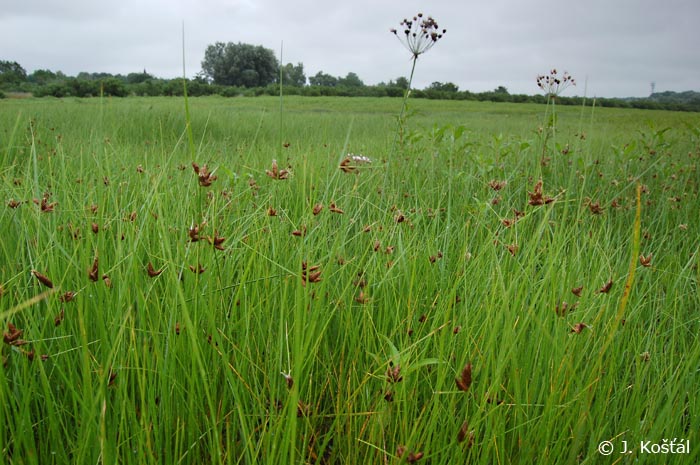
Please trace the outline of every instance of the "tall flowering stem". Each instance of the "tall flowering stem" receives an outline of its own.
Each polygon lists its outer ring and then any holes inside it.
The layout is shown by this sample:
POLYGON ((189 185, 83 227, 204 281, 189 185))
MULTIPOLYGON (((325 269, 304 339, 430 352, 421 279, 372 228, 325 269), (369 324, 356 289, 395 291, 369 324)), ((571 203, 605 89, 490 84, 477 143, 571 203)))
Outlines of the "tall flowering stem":
MULTIPOLYGON (((542 149, 542 158, 541 162, 543 165, 547 163, 546 153, 547 143, 550 136, 554 139, 556 130, 556 115, 555 106, 556 98, 566 89, 572 85, 576 85, 575 79, 566 71, 561 75, 559 75, 557 69, 553 69, 546 75, 539 75, 536 81, 539 88, 544 91, 547 99, 547 111, 551 105, 551 113, 547 122, 547 130, 545 134, 545 138, 542 149)), ((545 118, 548 117, 546 112, 545 118)))
POLYGON ((404 97, 401 112, 399 116, 399 127, 397 133, 397 138, 400 133, 402 139, 404 118, 417 60, 419 56, 425 53, 433 47, 443 36, 447 32, 446 29, 440 29, 436 21, 430 16, 426 17, 421 13, 419 13, 411 19, 404 19, 400 24, 400 30, 393 28, 390 30, 411 54, 412 66, 407 88, 404 93, 404 97))

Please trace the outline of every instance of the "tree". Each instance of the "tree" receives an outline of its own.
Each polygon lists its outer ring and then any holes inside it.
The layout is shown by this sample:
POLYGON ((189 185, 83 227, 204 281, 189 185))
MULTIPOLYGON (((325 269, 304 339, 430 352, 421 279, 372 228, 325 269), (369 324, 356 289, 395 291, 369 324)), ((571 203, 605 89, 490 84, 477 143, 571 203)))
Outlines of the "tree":
POLYGON ((32 83, 40 85, 45 85, 58 79, 57 74, 47 69, 40 69, 36 70, 27 76, 27 80, 32 83))
POLYGON ((450 82, 446 83, 438 82, 434 82, 429 86, 428 90, 433 90, 451 93, 455 93, 458 92, 458 86, 450 82))
POLYGON ((309 78, 309 84, 313 86, 330 87, 334 87, 338 85, 338 79, 335 77, 325 73, 319 71, 316 75, 309 78))
POLYGON ((404 77, 400 77, 395 80, 396 81, 391 81, 389 82, 389 86, 393 86, 398 87, 403 89, 407 89, 409 84, 408 78, 404 77))
POLYGON ((26 81, 27 77, 26 72, 23 67, 16 62, 4 61, 0 61, 0 85, 5 84, 12 84, 16 85, 26 81))
POLYGON ((241 43, 228 43, 218 42, 213 45, 209 45, 206 50, 204 59, 201 64, 203 74, 215 84, 248 87, 263 87, 275 81, 279 67, 278 62, 272 50, 259 46, 241 43))
POLYGON ((363 81, 359 77, 356 73, 350 72, 343 78, 338 78, 338 85, 349 87, 363 87, 364 85, 363 81))
POLYGON ((295 87, 304 87, 306 84, 306 76, 304 72, 303 65, 302 63, 297 63, 297 66, 291 64, 293 63, 288 63, 282 67, 283 84, 295 87))
POLYGON ((136 84, 150 80, 155 77, 150 74, 144 69, 144 71, 140 73, 129 73, 126 77, 126 82, 129 84, 136 84))

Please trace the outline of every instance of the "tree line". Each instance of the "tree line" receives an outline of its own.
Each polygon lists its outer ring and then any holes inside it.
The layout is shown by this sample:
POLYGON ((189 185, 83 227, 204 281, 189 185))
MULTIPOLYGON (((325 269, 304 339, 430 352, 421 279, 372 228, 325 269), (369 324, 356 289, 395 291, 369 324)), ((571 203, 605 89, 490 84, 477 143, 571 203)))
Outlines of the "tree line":
MULTIPOLYGON (((350 72, 343 76, 334 76, 321 71, 307 78, 303 64, 280 64, 272 50, 250 44, 218 42, 206 48, 200 71, 193 79, 164 79, 156 77, 145 70, 124 75, 119 74, 82 72, 75 76, 68 76, 61 72, 42 69, 27 73, 18 62, 0 61, 0 99, 8 92, 30 93, 37 97, 87 97, 102 96, 125 97, 130 95, 141 96, 183 96, 186 87, 189 96, 221 95, 227 97, 269 95, 279 95, 281 86, 284 95, 328 96, 403 97, 409 81, 404 77, 367 86, 356 73, 350 72)), ((509 93, 505 87, 499 86, 492 91, 478 93, 459 89, 455 83, 435 82, 423 89, 411 89, 411 97, 416 98, 526 103, 546 103, 547 97, 541 94, 530 95, 509 93)), ((693 92, 677 93, 665 92, 642 99, 596 99, 597 105, 611 107, 700 111, 700 94, 693 92)), ((582 105, 584 98, 557 96, 557 103, 564 105, 582 105)))

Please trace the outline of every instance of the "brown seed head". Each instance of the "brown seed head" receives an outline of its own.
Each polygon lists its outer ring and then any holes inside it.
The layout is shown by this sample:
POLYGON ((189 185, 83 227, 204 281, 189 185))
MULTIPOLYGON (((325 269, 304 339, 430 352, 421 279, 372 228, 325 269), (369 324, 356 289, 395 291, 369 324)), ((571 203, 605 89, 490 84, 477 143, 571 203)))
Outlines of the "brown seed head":
POLYGON ((35 270, 32 270, 32 273, 37 279, 39 281, 45 286, 49 288, 53 288, 54 286, 53 282, 46 276, 39 272, 35 270))
POLYGON ((471 361, 465 365, 462 371, 459 378, 456 378, 456 385, 459 390, 464 392, 468 391, 472 383, 472 366, 471 361))

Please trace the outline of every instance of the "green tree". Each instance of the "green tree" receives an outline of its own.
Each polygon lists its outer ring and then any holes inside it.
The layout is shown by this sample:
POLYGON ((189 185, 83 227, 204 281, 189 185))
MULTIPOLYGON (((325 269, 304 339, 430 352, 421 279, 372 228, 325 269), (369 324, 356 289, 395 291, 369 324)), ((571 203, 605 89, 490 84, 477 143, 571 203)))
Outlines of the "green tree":
POLYGON ((107 78, 100 81, 102 87, 102 91, 104 95, 108 95, 116 97, 124 97, 128 95, 128 90, 127 90, 123 81, 116 77, 107 78))
POLYGON ((218 42, 213 45, 209 45, 206 50, 204 59, 201 64, 203 74, 215 84, 248 87, 263 87, 275 81, 279 67, 278 62, 273 51, 264 47, 241 43, 228 43, 218 42))
POLYGON ((338 85, 338 79, 335 77, 320 71, 317 74, 309 78, 309 82, 311 86, 330 87, 334 87, 338 85))
POLYGON ((26 81, 27 79, 27 74, 23 67, 18 62, 0 61, 0 85, 16 85, 26 81))
POLYGON ((389 86, 393 86, 398 87, 403 89, 407 89, 409 84, 408 78, 404 77, 400 77, 395 80, 396 81, 391 81, 389 82, 389 86))
POLYGON ((51 82, 55 81, 59 79, 56 73, 46 69, 40 69, 36 70, 27 76, 27 80, 32 83, 39 85, 45 85, 51 82))
POLYGON ((450 93, 454 93, 458 92, 458 86, 450 82, 446 83, 438 82, 433 82, 428 88, 427 90, 433 90, 450 93))
POLYGON ((364 87, 364 83, 355 72, 350 72, 343 78, 338 78, 338 85, 349 87, 364 87))
POLYGON ((302 63, 297 63, 297 65, 293 65, 292 63, 288 63, 282 67, 283 84, 286 85, 296 87, 304 87, 306 84, 306 80, 307 80, 302 63))
POLYGON ((136 84, 150 80, 154 78, 151 74, 147 73, 145 69, 140 73, 129 73, 126 77, 126 82, 129 84, 136 84))

